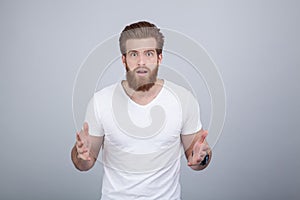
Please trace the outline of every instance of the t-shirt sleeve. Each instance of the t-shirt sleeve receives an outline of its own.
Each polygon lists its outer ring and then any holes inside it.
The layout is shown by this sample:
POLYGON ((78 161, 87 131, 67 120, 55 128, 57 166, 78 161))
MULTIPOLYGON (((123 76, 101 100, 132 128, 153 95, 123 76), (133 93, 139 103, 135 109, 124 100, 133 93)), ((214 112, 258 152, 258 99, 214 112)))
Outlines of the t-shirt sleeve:
POLYGON ((202 124, 200 118, 200 110, 198 102, 191 92, 188 92, 184 103, 182 106, 183 110, 182 111, 183 117, 183 121, 181 133, 183 135, 193 134, 200 130, 202 128, 202 124))
POLYGON ((93 136, 104 136, 104 132, 103 127, 101 122, 101 118, 97 111, 96 105, 94 99, 96 97, 93 97, 89 102, 87 108, 85 118, 85 122, 87 122, 89 126, 89 134, 93 136))

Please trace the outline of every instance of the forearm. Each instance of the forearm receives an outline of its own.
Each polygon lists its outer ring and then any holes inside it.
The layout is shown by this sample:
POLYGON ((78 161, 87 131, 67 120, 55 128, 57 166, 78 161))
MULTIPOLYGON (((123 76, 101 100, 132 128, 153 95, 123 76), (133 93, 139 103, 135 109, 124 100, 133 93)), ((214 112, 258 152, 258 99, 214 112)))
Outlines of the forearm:
POLYGON ((78 153, 75 145, 72 149, 71 154, 71 158, 74 165, 78 170, 83 171, 87 171, 92 168, 95 162, 95 159, 93 158, 90 160, 84 160, 80 158, 78 158, 78 153))

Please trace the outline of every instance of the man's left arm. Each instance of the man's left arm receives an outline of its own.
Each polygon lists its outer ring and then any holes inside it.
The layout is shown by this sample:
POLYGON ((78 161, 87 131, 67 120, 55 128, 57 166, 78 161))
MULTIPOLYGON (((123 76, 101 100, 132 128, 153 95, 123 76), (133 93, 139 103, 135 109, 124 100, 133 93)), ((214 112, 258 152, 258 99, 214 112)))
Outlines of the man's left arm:
POLYGON ((205 169, 209 164, 212 156, 212 152, 210 147, 205 139, 208 133, 208 131, 201 129, 201 130, 193 134, 183 135, 181 135, 181 140, 183 144, 184 149, 186 158, 187 158, 188 164, 193 170, 197 170, 197 171, 205 169))

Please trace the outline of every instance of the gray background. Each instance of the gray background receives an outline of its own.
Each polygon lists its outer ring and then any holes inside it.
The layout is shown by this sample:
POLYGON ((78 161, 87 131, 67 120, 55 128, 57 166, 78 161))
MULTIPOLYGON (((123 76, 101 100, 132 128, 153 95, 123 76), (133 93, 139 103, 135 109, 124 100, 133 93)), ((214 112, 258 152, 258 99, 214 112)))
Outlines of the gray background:
POLYGON ((300 199, 299 127, 300 100, 299 96, 300 34, 299 11, 300 5, 299 1, 261 1, 257 0, 253 1, 193 1, 189 2, 161 1, 110 1, 106 3, 99 1, 1 1, 0 3, 0 54, 1 130, 0 199, 99 199, 101 183, 101 164, 97 164, 91 171, 82 173, 73 168, 70 158, 70 151, 75 139, 75 128, 72 116, 72 88, 78 68, 91 50, 99 43, 113 34, 120 32, 123 27, 129 23, 144 19, 156 23, 159 27, 170 28, 185 33, 203 45, 217 65, 223 78, 227 96, 227 114, 222 136, 214 149, 213 161, 205 171, 196 172, 182 166, 182 193, 184 199, 300 199))

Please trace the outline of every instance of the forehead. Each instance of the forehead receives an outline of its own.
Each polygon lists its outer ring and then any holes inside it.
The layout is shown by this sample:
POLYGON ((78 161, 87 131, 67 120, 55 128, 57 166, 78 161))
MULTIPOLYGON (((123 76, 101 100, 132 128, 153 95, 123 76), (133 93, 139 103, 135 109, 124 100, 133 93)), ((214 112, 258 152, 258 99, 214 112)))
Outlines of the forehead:
POLYGON ((126 48, 127 52, 132 50, 136 50, 151 49, 156 49, 157 46, 156 41, 154 38, 147 38, 143 39, 128 39, 126 42, 126 48))

